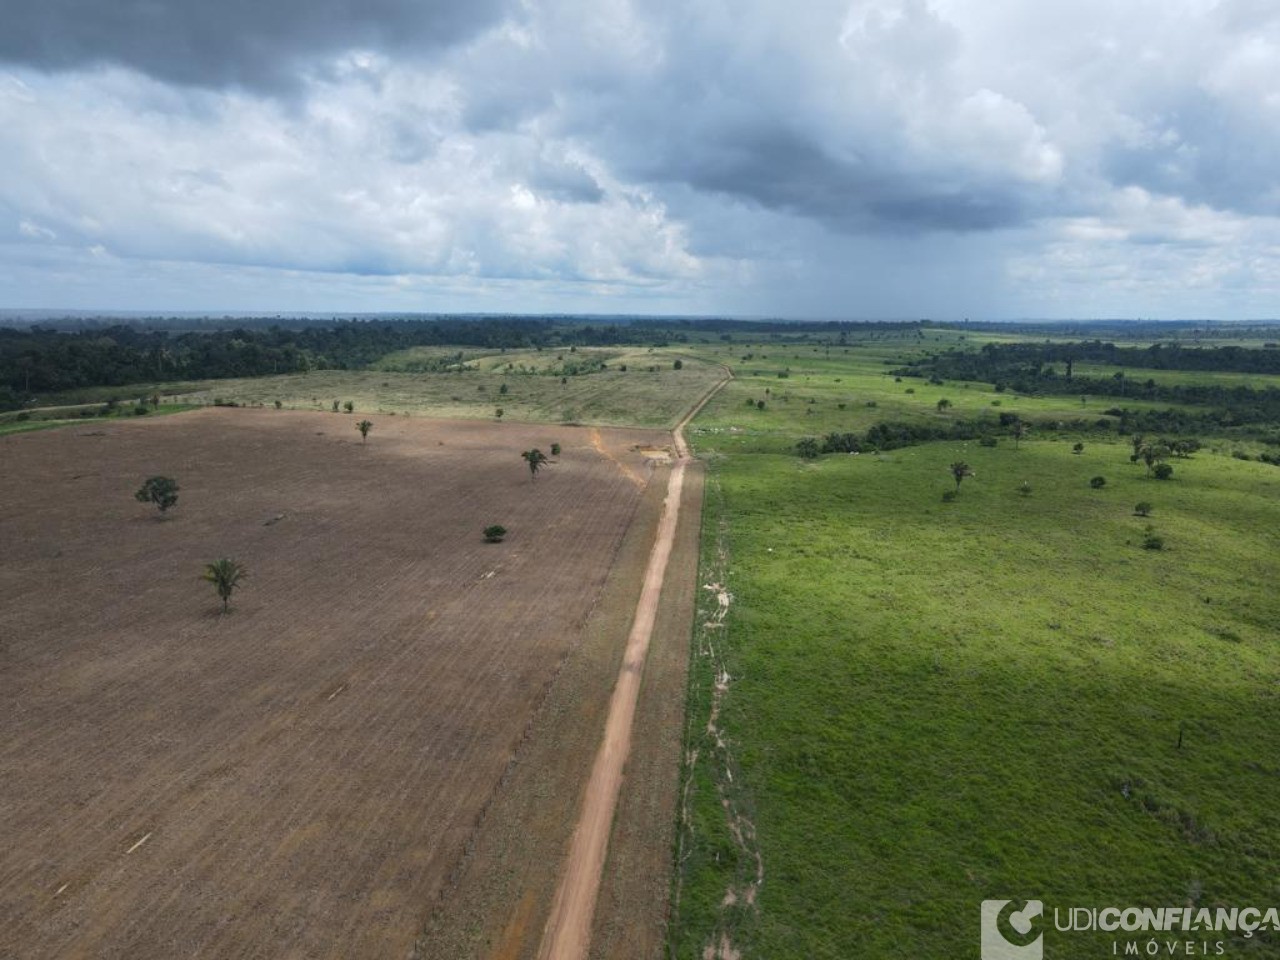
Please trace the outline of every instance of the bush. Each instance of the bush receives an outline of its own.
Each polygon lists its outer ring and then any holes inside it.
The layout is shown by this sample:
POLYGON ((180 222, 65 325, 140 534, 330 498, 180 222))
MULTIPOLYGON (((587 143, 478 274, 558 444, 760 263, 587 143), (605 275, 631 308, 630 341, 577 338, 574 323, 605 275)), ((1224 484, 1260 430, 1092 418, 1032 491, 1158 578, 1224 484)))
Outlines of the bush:
POLYGON ((797 455, 804 459, 813 459, 817 457, 820 451, 818 443, 816 439, 812 437, 805 437, 796 443, 796 449, 797 455))
POLYGON ((1145 531, 1142 543, 1142 548, 1148 550, 1162 550, 1164 546, 1163 538, 1154 532, 1154 527, 1148 526, 1145 531))
POLYGON ((1154 506, 1149 501, 1140 501, 1135 505, 1134 510, 1135 515, 1143 517, 1148 517, 1154 506))
POLYGON ((1153 468, 1152 474, 1155 479, 1160 480, 1166 480, 1172 477, 1173 471, 1173 467, 1167 463, 1158 463, 1153 468))
POLYGON ((1032 488, 1028 481, 1023 481, 1019 488, 1019 493, 1024 496, 1029 496, 1032 492, 1032 488))
POLYGON ((31 415, 29 411, 24 411, 17 414, 15 418, 15 422, 25 422, 31 420, 31 415))
POLYGON ((497 543, 503 540, 507 532, 506 528, 501 525, 490 525, 483 529, 483 537, 485 542, 492 543, 497 543))
POLYGON ((1105 478, 1101 476, 1096 476, 1090 479, 1090 486, 1094 489, 1100 489, 1105 486, 1106 482, 1105 478))
POLYGON ((984 436, 979 439, 980 446, 989 448, 993 448, 998 445, 998 441, 996 437, 992 436, 984 436))
POLYGON ((349 400, 342 405, 347 413, 352 413, 354 410, 354 402, 349 400))
POLYGON ((139 404, 134 407, 133 412, 134 416, 146 416, 149 412, 149 408, 143 404, 139 404))
POLYGON ((1081 442, 1077 442, 1073 445, 1072 450, 1073 454, 1082 454, 1084 450, 1084 444, 1081 442))
POLYGON ((555 442, 550 445, 550 451, 551 455, 555 456, 559 456, 561 453, 561 444, 555 442))
POLYGON ((943 491, 941 500, 945 503, 949 503, 955 501, 958 495, 957 491, 953 489, 943 491))
POLYGON ((683 364, 682 360, 678 359, 673 362, 673 370, 679 370, 683 369, 683 364))

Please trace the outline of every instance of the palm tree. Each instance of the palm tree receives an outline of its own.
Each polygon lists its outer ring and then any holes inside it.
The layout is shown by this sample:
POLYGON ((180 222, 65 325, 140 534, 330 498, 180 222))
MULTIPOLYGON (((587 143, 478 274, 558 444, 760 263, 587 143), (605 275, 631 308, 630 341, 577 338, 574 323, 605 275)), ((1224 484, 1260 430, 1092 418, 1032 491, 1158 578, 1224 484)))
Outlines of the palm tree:
POLYGON ((541 467, 549 462, 549 458, 537 448, 524 452, 520 455, 527 461, 531 475, 531 480, 536 481, 536 474, 541 467))
POLYGON ((950 470, 955 480, 957 493, 959 489, 962 481, 966 476, 972 476, 973 472, 969 465, 961 460, 950 464, 950 470))
POLYGON ((223 614, 229 610, 229 600, 232 593, 241 580, 246 579, 247 575, 245 569, 233 559, 223 558, 206 565, 202 578, 214 584, 216 590, 223 603, 223 614))
POLYGON ((367 436, 373 425, 369 420, 363 419, 356 425, 362 437, 362 442, 367 441, 367 436))

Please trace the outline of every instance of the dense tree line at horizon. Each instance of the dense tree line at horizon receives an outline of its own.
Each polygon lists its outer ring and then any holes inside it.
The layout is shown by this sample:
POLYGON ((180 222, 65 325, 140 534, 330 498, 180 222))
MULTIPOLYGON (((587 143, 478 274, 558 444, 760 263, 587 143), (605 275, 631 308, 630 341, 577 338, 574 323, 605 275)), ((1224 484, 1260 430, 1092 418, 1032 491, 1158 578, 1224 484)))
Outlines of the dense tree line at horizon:
MULTIPOLYGON (((1147 348, 1127 348, 1096 340, 1076 343, 1031 343, 987 344, 977 351, 950 350, 909 362, 893 372, 902 377, 927 377, 935 381, 956 380, 991 383, 997 390, 1010 390, 1023 395, 1075 395, 1164 402, 1205 408, 1193 416, 1177 411, 1122 411, 1129 429, 1200 430, 1280 421, 1280 389, 1269 387, 1258 389, 1242 385, 1161 383, 1150 377, 1129 377, 1124 369, 1280 375, 1280 350, 1234 347, 1186 347, 1159 343, 1147 348), (1076 362, 1117 367, 1115 373, 1108 376, 1074 374, 1076 362)), ((1111 416, 1121 416, 1121 406, 1111 416)))
POLYGON ((40 327, 26 329, 0 328, 0 409, 15 409, 31 396, 84 388, 184 380, 219 379, 293 373, 316 369, 359 369, 393 352, 415 346, 459 345, 487 349, 529 349, 568 346, 608 346, 665 339, 666 333, 630 326, 598 326, 512 318, 505 320, 346 321, 320 326, 251 328, 240 327, 202 332, 177 332, 124 324, 69 332, 40 327))

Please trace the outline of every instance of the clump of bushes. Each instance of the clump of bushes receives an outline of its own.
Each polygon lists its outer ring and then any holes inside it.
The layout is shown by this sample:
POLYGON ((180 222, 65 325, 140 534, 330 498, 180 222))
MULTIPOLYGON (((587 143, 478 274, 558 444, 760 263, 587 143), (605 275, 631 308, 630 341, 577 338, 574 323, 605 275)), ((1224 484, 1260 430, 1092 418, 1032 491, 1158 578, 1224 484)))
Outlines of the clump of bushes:
POLYGON ((1106 485, 1106 481, 1105 477, 1100 476, 1096 476, 1090 479, 1090 486, 1094 489, 1100 489, 1106 485))
POLYGON ((485 542, 490 543, 497 543, 502 541, 507 533, 507 529, 501 525, 496 524, 485 527, 483 531, 483 537, 485 542))
POLYGON ((1162 537, 1157 534, 1152 526, 1148 525, 1145 530, 1142 542, 1142 548, 1148 550, 1164 550, 1164 541, 1162 537))

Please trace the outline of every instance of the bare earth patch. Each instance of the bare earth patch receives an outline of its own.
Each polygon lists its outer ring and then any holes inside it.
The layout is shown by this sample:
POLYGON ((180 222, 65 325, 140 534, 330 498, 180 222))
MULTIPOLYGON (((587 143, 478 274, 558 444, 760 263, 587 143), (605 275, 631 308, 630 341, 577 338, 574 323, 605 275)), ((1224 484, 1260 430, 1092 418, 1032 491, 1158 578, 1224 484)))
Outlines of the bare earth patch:
MULTIPOLYGON (((0 438, 0 597, 0 724, 0 955, 23 957, 404 957, 468 848, 580 639, 619 552, 636 518, 650 468, 633 447, 661 445, 662 435, 515 424, 455 424, 377 416, 367 444, 361 444, 353 416, 212 409, 168 418, 0 438), (238 558, 250 574, 225 617, 200 569, 221 555, 238 558), (181 483, 180 502, 165 521, 131 498, 143 477, 170 474, 181 483), (519 451, 561 442, 562 456, 532 484, 519 451), (511 531, 503 544, 483 544, 479 531, 495 522, 511 531)), ((540 929, 534 910, 515 899, 513 925, 540 929)))

